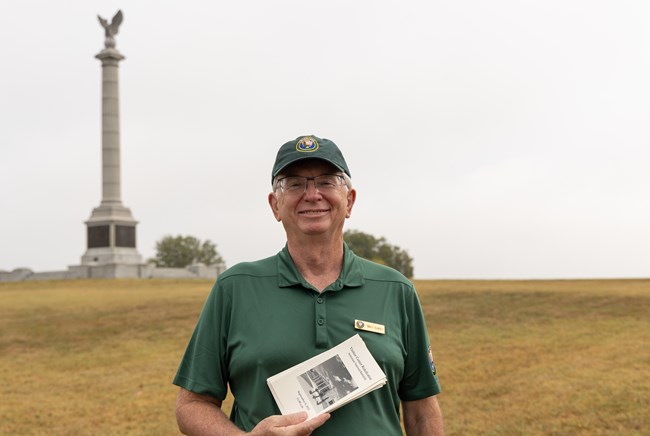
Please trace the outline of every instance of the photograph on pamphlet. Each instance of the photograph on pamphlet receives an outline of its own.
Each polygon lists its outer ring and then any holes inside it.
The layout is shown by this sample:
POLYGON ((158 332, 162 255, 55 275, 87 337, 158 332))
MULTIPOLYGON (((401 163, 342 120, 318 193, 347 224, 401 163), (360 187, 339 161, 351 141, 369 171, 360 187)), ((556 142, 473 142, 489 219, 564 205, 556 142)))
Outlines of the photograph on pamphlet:
POLYGON ((308 399, 315 410, 324 410, 355 390, 358 389, 358 385, 353 379, 344 363, 338 354, 333 357, 300 375, 298 380, 304 391, 308 393, 308 399))

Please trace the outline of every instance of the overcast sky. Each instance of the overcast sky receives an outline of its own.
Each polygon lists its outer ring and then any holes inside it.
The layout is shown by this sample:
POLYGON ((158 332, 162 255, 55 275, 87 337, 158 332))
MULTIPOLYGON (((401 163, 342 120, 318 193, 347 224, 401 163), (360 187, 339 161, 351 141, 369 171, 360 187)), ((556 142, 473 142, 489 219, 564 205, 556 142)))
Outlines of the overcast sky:
POLYGON ((153 256, 155 241, 169 233, 214 240, 227 265, 274 255, 286 242, 282 226, 274 220, 267 203, 271 167, 279 145, 306 133, 334 140, 344 152, 359 196, 347 227, 380 236, 407 250, 414 259, 415 278, 559 278, 650 277, 650 3, 646 0, 574 0, 272 1, 252 0, 235 2, 163 1, 2 1, 0 5, 0 270, 29 267, 36 271, 61 270, 80 262, 86 243, 84 222, 101 200, 101 63, 93 57, 103 48, 104 35, 96 14, 109 19, 121 8, 125 17, 115 41, 125 60, 120 63, 122 199, 138 221, 138 249, 145 259, 153 256))

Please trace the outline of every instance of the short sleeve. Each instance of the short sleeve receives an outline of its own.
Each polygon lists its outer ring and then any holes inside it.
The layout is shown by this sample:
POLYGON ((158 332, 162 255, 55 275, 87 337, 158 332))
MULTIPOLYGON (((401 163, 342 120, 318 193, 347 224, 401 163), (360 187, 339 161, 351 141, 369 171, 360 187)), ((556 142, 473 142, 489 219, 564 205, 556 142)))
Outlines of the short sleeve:
POLYGON ((207 299, 172 384, 176 385, 198 394, 207 395, 222 400, 226 398, 228 382, 227 359, 227 328, 230 310, 230 304, 218 280, 207 299))
POLYGON ((408 325, 406 331, 405 347, 407 351, 404 369, 404 374, 399 386, 398 392, 401 399, 408 401, 422 399, 440 393, 440 388, 432 355, 425 321, 421 306, 415 289, 411 287, 411 292, 406 299, 406 308, 408 319, 408 325))

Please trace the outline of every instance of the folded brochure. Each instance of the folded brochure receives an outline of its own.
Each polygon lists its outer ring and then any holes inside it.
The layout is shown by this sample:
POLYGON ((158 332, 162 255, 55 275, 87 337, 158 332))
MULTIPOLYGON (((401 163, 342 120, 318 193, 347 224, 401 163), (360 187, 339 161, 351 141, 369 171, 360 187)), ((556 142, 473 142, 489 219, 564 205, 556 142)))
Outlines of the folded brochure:
POLYGON ((324 352, 275 375, 266 380, 282 415, 306 410, 310 418, 326 412, 330 412, 386 384, 386 376, 371 354, 360 336, 357 334, 338 345, 324 352))

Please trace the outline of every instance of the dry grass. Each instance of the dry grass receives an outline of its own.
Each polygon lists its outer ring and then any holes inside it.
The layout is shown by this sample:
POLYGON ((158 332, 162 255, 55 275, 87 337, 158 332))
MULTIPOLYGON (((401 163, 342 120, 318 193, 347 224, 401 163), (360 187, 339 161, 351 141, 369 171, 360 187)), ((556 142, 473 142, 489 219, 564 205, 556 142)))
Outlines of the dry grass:
POLYGON ((7 284, 0 286, 0 365, 4 381, 0 387, 0 434, 175 434, 175 421, 172 410, 176 390, 169 384, 211 283, 206 281, 96 281, 62 281, 7 284))
POLYGON ((612 280, 608 281, 590 281, 420 282, 419 289, 437 359, 444 392, 440 399, 446 416, 446 426, 450 434, 612 434, 648 434, 650 397, 650 280, 612 280))
MULTIPOLYGON (((441 398, 448 434, 647 434, 650 417, 650 280, 587 281, 421 281, 416 283, 427 318, 443 391, 441 398)), ((134 280, 59 281, 0 284, 0 434, 177 434, 173 410, 176 389, 170 383, 211 283, 207 281, 134 280)))

